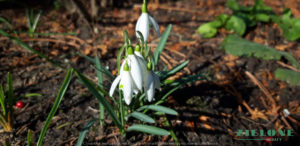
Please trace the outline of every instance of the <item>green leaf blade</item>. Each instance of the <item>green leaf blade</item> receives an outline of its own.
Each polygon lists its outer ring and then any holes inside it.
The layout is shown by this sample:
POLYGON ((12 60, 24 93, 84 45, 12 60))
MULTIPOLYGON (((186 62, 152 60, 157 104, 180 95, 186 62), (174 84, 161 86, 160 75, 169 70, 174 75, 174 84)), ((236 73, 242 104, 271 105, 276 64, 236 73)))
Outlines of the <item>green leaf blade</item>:
POLYGON ((42 130, 39 137, 37 144, 37 146, 41 146, 44 138, 46 134, 46 132, 50 124, 52 119, 56 112, 65 94, 70 83, 72 77, 73 69, 68 69, 67 73, 61 87, 60 88, 54 103, 49 114, 48 115, 46 120, 42 128, 42 130))
POLYGON ((153 62, 154 68, 158 63, 158 62, 160 55, 163 50, 169 36, 172 28, 172 24, 169 24, 164 33, 163 33, 159 42, 154 53, 153 54, 153 62))
POLYGON ((140 112, 134 112, 130 114, 129 113, 128 117, 133 117, 144 122, 151 123, 155 123, 154 119, 147 115, 140 112))
POLYGON ((77 142, 76 146, 81 146, 83 143, 85 136, 89 130, 89 129, 93 124, 96 120, 97 119, 93 119, 89 121, 89 122, 85 124, 82 131, 81 131, 79 136, 77 142))
POLYGON ((120 121, 118 119, 112 107, 104 97, 97 91, 96 87, 94 87, 94 86, 89 79, 88 79, 83 75, 79 72, 77 71, 75 71, 76 76, 77 76, 82 82, 89 90, 98 100, 99 101, 100 101, 105 108, 106 110, 112 118, 112 119, 119 129, 123 129, 123 128, 120 121))
POLYGON ((148 109, 159 112, 165 113, 171 115, 178 115, 178 114, 175 110, 159 105, 145 105, 147 106, 143 106, 138 109, 138 111, 145 110, 143 109, 148 109))
POLYGON ((129 131, 136 131, 150 134, 155 135, 162 135, 162 136, 166 135, 170 135, 170 132, 164 129, 159 128, 157 127, 145 125, 136 124, 131 126, 125 131, 131 132, 129 131))

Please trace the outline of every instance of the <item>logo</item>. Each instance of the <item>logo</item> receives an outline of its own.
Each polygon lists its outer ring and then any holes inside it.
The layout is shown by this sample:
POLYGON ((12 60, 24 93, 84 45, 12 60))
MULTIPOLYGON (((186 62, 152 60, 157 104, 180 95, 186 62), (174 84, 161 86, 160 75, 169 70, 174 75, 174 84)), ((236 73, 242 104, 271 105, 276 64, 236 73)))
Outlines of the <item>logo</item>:
POLYGON ((251 130, 246 129, 248 130, 239 129, 236 136, 238 137, 238 140, 249 140, 264 141, 268 143, 271 143, 275 141, 282 141, 282 138, 280 137, 284 137, 289 136, 287 137, 294 136, 293 133, 294 132, 290 129, 286 130, 281 129, 277 130, 272 129, 264 130, 263 129, 259 130, 255 129, 251 130))

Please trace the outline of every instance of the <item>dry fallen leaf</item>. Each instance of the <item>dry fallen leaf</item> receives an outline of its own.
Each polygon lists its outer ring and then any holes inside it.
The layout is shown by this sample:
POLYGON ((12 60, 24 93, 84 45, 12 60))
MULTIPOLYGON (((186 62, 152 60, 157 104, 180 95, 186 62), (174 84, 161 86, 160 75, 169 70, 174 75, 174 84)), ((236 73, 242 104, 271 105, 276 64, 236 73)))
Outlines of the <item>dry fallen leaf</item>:
POLYGON ((256 108, 252 111, 251 115, 251 119, 255 120, 260 118, 261 119, 268 120, 268 119, 262 111, 260 111, 256 108))
POLYGON ((203 127, 208 130, 214 130, 216 129, 211 126, 207 124, 202 124, 203 127))
POLYGON ((208 120, 210 117, 202 115, 202 116, 199 117, 199 120, 204 122, 208 120))

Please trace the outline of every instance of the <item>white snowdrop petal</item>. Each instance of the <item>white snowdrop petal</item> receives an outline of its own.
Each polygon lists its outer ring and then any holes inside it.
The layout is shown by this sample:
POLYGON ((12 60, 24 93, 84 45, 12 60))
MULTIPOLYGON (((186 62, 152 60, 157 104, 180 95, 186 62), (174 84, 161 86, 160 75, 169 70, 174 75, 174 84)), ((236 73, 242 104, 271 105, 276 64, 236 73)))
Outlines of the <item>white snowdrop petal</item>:
POLYGON ((149 15, 146 13, 142 13, 138 20, 139 24, 138 22, 138 25, 136 25, 136 34, 138 38, 140 38, 139 33, 138 35, 137 31, 140 31, 142 34, 144 38, 145 43, 146 42, 148 38, 149 32, 149 15))
POLYGON ((120 82, 121 76, 120 75, 116 77, 111 86, 109 93, 110 96, 112 97, 115 90, 119 82, 120 82))
POLYGON ((143 74, 144 77, 144 75, 147 70, 147 65, 146 61, 145 61, 143 56, 142 56, 140 52, 135 52, 136 57, 138 61, 143 74))
POLYGON ((160 30, 158 24, 155 20, 154 18, 149 15, 149 19, 155 30, 157 34, 157 36, 160 36, 160 30))
POLYGON ((135 51, 134 54, 139 58, 140 58, 144 59, 141 53, 142 52, 139 52, 135 51))
POLYGON ((141 91, 142 90, 143 78, 143 73, 141 68, 138 62, 136 57, 134 56, 136 55, 128 55, 128 59, 130 60, 130 72, 132 77, 135 84, 138 89, 139 90, 141 91))
POLYGON ((149 74, 146 85, 147 85, 146 88, 145 93, 146 91, 146 97, 149 102, 151 102, 153 100, 155 93, 155 89, 153 80, 153 76, 150 74, 149 74))
POLYGON ((128 71, 124 71, 124 72, 121 77, 120 86, 120 87, 123 92, 123 96, 126 104, 129 105, 131 102, 133 94, 133 90, 132 81, 130 74, 128 71))

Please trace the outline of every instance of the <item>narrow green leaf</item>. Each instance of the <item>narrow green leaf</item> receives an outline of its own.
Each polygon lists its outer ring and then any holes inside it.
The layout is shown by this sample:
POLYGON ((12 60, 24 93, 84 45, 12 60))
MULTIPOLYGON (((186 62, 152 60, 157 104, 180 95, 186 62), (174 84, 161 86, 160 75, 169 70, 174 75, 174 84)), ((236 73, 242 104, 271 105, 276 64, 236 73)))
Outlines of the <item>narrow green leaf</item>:
POLYGON ((165 102, 165 101, 169 95, 170 95, 181 87, 183 85, 179 85, 170 90, 163 96, 162 97, 160 100, 155 103, 155 105, 158 105, 164 102, 165 102))
POLYGON ((28 130, 27 135, 27 146, 32 146, 33 145, 32 142, 32 134, 31 130, 28 130))
POLYGON ((95 88, 93 84, 92 85, 90 80, 89 82, 89 78, 88 80, 84 75, 83 76, 80 72, 76 71, 75 72, 76 75, 89 90, 103 105, 108 112, 109 114, 112 118, 112 119, 119 129, 123 129, 123 127, 122 127, 120 122, 117 117, 112 107, 102 95, 100 94, 99 93, 96 88, 95 88))
POLYGON ((167 130, 152 126, 144 125, 137 124, 130 126, 126 131, 130 132, 131 131, 136 131, 150 134, 155 135, 170 135, 170 131, 169 133, 167 130))
POLYGON ((164 80, 173 75, 175 75, 175 74, 183 69, 188 65, 189 61, 188 60, 176 66, 170 70, 166 72, 162 72, 162 75, 160 77, 161 80, 164 80))
POLYGON ((34 97, 38 96, 41 97, 42 95, 38 93, 26 93, 24 96, 24 97, 29 98, 30 97, 34 97))
POLYGON ((11 74, 8 72, 7 77, 7 84, 8 94, 7 99, 9 111, 12 110, 12 107, 14 103, 14 98, 13 91, 14 93, 13 88, 13 83, 11 74))
POLYGON ((6 110, 5 99, 4 90, 2 85, 0 85, 0 102, 2 110, 3 115, 5 116, 6 114, 6 110))
POLYGON ((125 30, 123 30, 124 39, 125 43, 125 46, 127 46, 131 45, 130 38, 129 40, 128 32, 125 30))
MULTIPOLYGON (((110 71, 109 70, 102 66, 101 67, 100 69, 96 67, 92 66, 94 68, 99 71, 100 71, 105 74, 112 78, 113 80, 114 78, 114 77, 110 71)), ((83 54, 79 52, 77 52, 75 53, 82 57, 94 64, 96 64, 96 61, 92 58, 83 54)))
POLYGON ((143 109, 148 109, 159 112, 165 113, 171 115, 178 115, 178 114, 175 110, 168 108, 164 106, 158 105, 147 105, 143 106, 136 110, 138 111, 145 110, 143 109))
POLYGON ((54 103, 48 116, 42 128, 42 130, 39 137, 37 144, 37 146, 41 146, 44 138, 46 134, 46 132, 51 122, 51 121, 57 110, 66 92, 72 77, 73 69, 68 69, 67 74, 63 82, 61 87, 60 88, 54 103))
POLYGON ((144 38, 141 32, 139 31, 137 31, 137 32, 140 37, 139 39, 141 40, 142 46, 143 48, 144 46, 144 38))
POLYGON ((98 71, 102 68, 101 65, 100 60, 98 56, 97 55, 95 56, 96 68, 99 70, 96 70, 96 72, 98 80, 98 86, 103 87, 102 84, 103 81, 102 76, 102 72, 98 71))
POLYGON ((85 124, 81 132, 80 133, 79 137, 78 138, 76 146, 81 146, 84 140, 86 134, 89 130, 89 129, 93 124, 96 120, 97 119, 93 119, 91 120, 87 123, 85 124))
MULTIPOLYGON (((99 87, 103 87, 103 85, 102 72, 98 70, 102 69, 101 68, 101 65, 99 57, 96 55, 95 58, 96 66, 97 70, 96 68, 96 72, 98 79, 98 85, 99 87)), ((100 109, 99 114, 100 114, 99 117, 100 121, 100 125, 103 126, 104 122, 104 107, 101 103, 100 101, 99 104, 99 111, 100 109)))
POLYGON ((167 41, 167 40, 172 28, 172 24, 169 24, 164 33, 163 33, 159 42, 153 55, 153 62, 154 60, 153 64, 155 67, 158 63, 158 62, 161 52, 162 52, 167 41))
POLYGON ((133 117, 144 122, 153 123, 155 123, 154 119, 147 115, 143 113, 139 112, 134 112, 126 116, 129 117, 133 117))
POLYGON ((6 18, 0 17, 0 22, 4 23, 9 29, 12 29, 12 25, 5 19, 6 18))
POLYGON ((75 53, 82 57, 91 62, 94 64, 96 63, 94 59, 81 53, 82 52, 77 52, 75 53))
POLYGON ((42 11, 39 11, 34 20, 32 27, 32 32, 34 32, 36 28, 41 15, 42 11))
POLYGON ((119 63, 121 63, 121 59, 123 58, 121 58, 123 53, 126 46, 127 45, 123 45, 118 52, 117 59, 117 64, 118 74, 120 74, 120 68, 121 64, 119 63))

